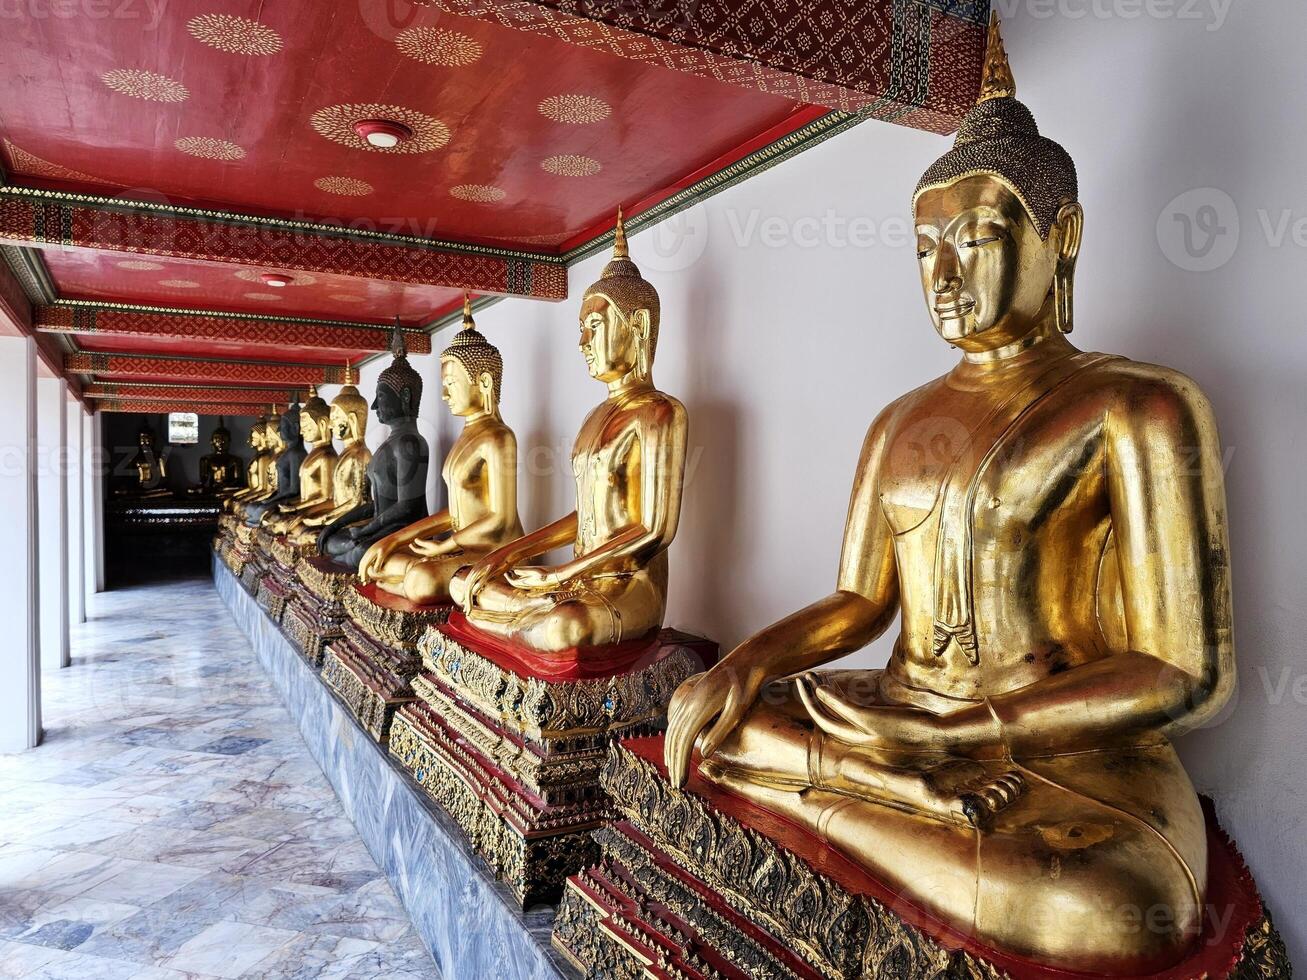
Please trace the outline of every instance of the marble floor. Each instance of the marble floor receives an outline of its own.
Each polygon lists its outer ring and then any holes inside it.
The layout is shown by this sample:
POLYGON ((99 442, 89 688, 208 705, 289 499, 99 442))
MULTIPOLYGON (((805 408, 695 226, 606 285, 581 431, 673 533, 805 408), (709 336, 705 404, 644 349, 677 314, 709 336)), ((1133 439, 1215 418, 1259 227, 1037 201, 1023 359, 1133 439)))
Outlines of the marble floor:
POLYGON ((125 589, 96 596, 88 623, 74 630, 72 667, 42 676, 47 740, 28 754, 0 755, 0 977, 163 980, 167 978, 307 978, 412 980, 439 976, 391 888, 363 845, 207 577, 125 589))

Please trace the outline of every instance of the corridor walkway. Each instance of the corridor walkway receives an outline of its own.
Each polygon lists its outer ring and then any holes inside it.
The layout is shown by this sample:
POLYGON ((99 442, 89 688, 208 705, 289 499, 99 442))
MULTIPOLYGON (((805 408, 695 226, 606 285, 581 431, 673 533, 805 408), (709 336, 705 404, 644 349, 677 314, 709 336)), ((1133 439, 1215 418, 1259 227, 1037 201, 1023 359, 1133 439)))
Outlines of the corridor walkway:
POLYGON ((0 976, 95 980, 184 978, 433 978, 438 975, 389 885, 366 851, 207 577, 102 594, 92 603, 90 622, 73 633, 73 667, 43 676, 46 743, 32 752, 0 757, 0 976))

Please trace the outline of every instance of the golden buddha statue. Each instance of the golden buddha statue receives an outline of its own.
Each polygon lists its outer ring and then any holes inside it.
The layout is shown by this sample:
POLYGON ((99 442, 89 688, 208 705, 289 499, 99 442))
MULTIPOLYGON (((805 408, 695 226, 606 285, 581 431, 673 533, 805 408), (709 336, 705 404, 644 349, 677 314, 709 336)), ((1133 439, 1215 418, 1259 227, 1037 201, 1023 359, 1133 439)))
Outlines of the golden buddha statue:
POLYGON ((659 328, 659 297, 629 257, 621 214, 619 210, 613 256, 599 279, 585 291, 580 314, 580 349, 592 377, 606 384, 609 397, 585 419, 572 450, 572 466, 577 488, 577 510, 543 528, 500 547, 455 576, 449 592, 473 625, 548 655, 613 644, 655 633, 664 619, 667 585, 667 551, 678 526, 686 451, 687 415, 680 402, 654 387, 652 373, 659 328), (524 564, 549 550, 572 544, 573 560, 547 568, 524 564))
POLYGON ((304 441, 301 423, 302 411, 297 397, 280 417, 277 425, 279 448, 275 462, 274 492, 258 500, 247 502, 244 509, 246 522, 252 526, 259 526, 267 515, 277 513, 280 505, 297 503, 301 495, 300 480, 301 469, 308 453, 304 441))
POLYGON ((449 582, 458 569, 524 534, 517 510, 517 445, 514 433, 501 419, 499 407, 503 370, 501 353, 475 328, 469 297, 465 294, 462 328, 440 356, 442 397, 453 414, 464 419, 464 428, 446 456, 442 471, 449 507, 388 536, 370 546, 359 566, 361 583, 377 582, 378 588, 423 606, 449 603, 449 582))
POLYGON ((236 505, 262 493, 269 456, 266 445, 266 416, 261 416, 252 424, 247 439, 248 445, 255 451, 246 469, 246 486, 228 498, 224 503, 224 510, 234 511, 236 505))
POLYGON ((422 378, 407 360, 407 349, 397 317, 392 338, 392 363, 378 375, 376 394, 372 407, 381 423, 389 427, 387 437, 372 456, 367 468, 368 493, 355 507, 324 526, 318 540, 319 552, 340 564, 355 570, 372 544, 428 515, 426 484, 429 462, 429 448, 416 426, 423 386, 422 378))
POLYGON ((1168 738, 1210 718, 1227 700, 1235 679, 1226 521, 1220 448, 1210 404, 1192 380, 1166 368, 1076 350, 1066 337, 1072 326, 1072 285, 1083 220, 1073 163, 1062 147, 1041 135, 1015 90, 994 22, 980 100, 963 121, 952 150, 928 169, 913 196, 921 276, 935 330, 963 355, 954 370, 891 403, 869 427, 854 483, 835 593, 750 637, 710 670, 684 683, 672 700, 665 749, 670 778, 683 784, 697 744, 704 777, 798 824, 867 868, 889 888, 984 944, 1061 969, 1113 974, 1151 973, 1177 963, 1199 932, 1207 878, 1206 831, 1197 796, 1168 738), (811 672, 875 639, 899 616, 902 630, 884 670, 811 672))
POLYGON ((210 438, 212 452, 201 457, 199 467, 200 482, 195 492, 210 495, 231 495, 239 492, 244 478, 244 464, 241 458, 230 451, 231 433, 225 426, 225 419, 220 415, 218 424, 210 438))
POLYGON ((155 433, 148 423, 143 421, 138 433, 138 450, 130 463, 135 475, 129 484, 118 492, 133 497, 155 497, 169 495, 171 491, 166 486, 167 476, 166 461, 157 450, 155 433))
POLYGON ((278 487, 277 459, 286 447, 280 429, 281 415, 273 404, 269 409, 269 413, 261 419, 261 425, 264 453, 260 466, 261 470, 260 487, 258 492, 233 502, 232 510, 242 521, 246 521, 249 507, 262 502, 276 494, 278 487))
POLYGON ((319 395, 315 386, 310 386, 308 399, 300 409, 299 426, 303 438, 313 444, 313 449, 307 453, 299 467, 299 499, 279 504, 275 512, 268 510, 262 518, 262 526, 275 534, 283 534, 300 515, 319 505, 332 503, 332 479, 337 460, 337 455, 332 439, 330 419, 331 409, 319 395))
POLYGON ((365 441, 369 406, 357 389, 351 367, 347 364, 345 370, 345 383, 330 405, 328 442, 333 437, 342 443, 343 449, 336 457, 331 476, 329 498, 306 506, 292 517, 281 532, 296 547, 315 546, 322 529, 366 500, 369 490, 366 473, 372 456, 365 441))

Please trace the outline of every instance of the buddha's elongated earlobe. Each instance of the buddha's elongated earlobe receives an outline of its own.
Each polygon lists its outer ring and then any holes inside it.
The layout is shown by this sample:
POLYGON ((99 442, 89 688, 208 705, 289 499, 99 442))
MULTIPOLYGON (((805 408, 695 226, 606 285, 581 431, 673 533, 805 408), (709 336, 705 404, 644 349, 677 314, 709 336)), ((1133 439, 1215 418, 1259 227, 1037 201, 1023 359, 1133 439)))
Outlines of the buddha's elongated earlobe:
POLYGON ((1083 211, 1079 203, 1071 202, 1063 205, 1058 211, 1053 233, 1058 235, 1058 255, 1053 281, 1054 312, 1058 329, 1064 334, 1069 334, 1073 328, 1073 279, 1083 231, 1083 211))
POLYGON ((642 379, 647 379, 651 376, 650 345, 650 327, 649 314, 647 310, 637 310, 631 315, 630 324, 636 347, 636 363, 635 367, 637 376, 642 379))

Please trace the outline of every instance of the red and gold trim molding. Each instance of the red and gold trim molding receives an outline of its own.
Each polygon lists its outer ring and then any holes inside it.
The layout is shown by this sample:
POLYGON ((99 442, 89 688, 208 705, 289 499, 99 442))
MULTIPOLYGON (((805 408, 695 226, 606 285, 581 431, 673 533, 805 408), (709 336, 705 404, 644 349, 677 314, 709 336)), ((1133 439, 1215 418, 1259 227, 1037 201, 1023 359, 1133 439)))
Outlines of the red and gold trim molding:
POLYGON ((472 6, 465 0, 414 0, 421 5, 606 52, 616 56, 783 97, 941 133, 952 132, 973 102, 978 88, 990 0, 882 0, 854 5, 827 0, 799 3, 788 0, 705 0, 674 4, 633 4, 626 0, 549 1, 489 0, 472 6))
POLYGON ((276 385, 304 387, 308 385, 343 384, 345 380, 343 366, 288 364, 274 362, 162 357, 156 356, 78 352, 64 354, 64 369, 66 373, 113 377, 118 376, 178 381, 276 385))
POLYGON ((25 187, 0 186, 0 244, 50 245, 336 275, 549 300, 566 299, 566 266, 558 257, 380 232, 338 229, 327 225, 25 187))
MULTIPOLYGON (((236 341, 255 346, 334 349, 376 352, 389 351, 391 341, 391 328, 372 324, 168 308, 70 300, 35 308, 35 327, 38 332, 69 334, 87 334, 197 340, 236 341)), ((423 330, 406 328, 403 332, 408 351, 413 354, 426 354, 432 351, 431 336, 423 330)))
POLYGON ((304 389, 266 387, 262 388, 238 388, 232 387, 110 383, 94 382, 85 386, 84 395, 88 398, 118 401, 165 401, 223 403, 255 406, 261 408, 270 404, 289 403, 296 397, 304 397, 304 389))
POLYGON ((124 401, 113 399, 95 399, 90 401, 94 408, 100 411, 110 413, 161 414, 180 412, 208 415, 234 417, 255 417, 263 415, 265 410, 252 405, 236 403, 214 403, 161 400, 155 401, 124 401))

